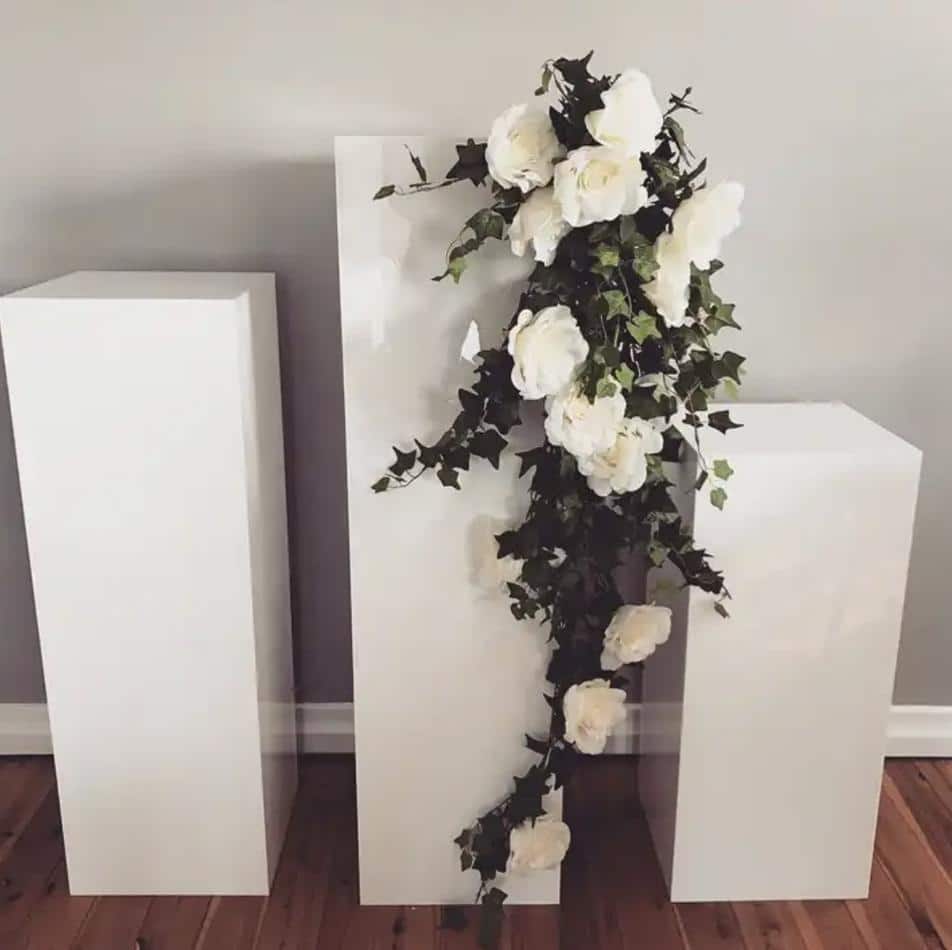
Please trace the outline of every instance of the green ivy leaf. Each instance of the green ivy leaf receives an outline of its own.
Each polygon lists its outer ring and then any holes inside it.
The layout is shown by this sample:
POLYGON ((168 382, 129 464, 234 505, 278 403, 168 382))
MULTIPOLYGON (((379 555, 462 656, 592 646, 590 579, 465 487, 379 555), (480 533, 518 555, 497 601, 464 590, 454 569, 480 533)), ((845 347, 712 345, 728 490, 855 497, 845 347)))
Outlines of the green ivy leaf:
POLYGON ((419 157, 407 146, 405 146, 410 157, 412 163, 422 184, 427 182, 427 173, 419 157))
POLYGON ((485 429, 472 436, 469 443, 471 453, 489 461, 493 468, 498 469, 502 450, 508 445, 507 441, 494 429, 485 429))
POLYGON ((726 608, 721 601, 717 601, 714 605, 714 611, 718 614, 723 618, 728 619, 730 615, 726 608))
POLYGON ((505 220, 498 212, 487 208, 477 212, 468 219, 466 224, 474 233, 477 240, 480 244, 489 238, 502 239, 505 228, 505 220))
POLYGON ((606 244, 600 244, 595 250, 595 256, 599 264, 603 268, 610 268, 617 267, 620 262, 620 255, 617 247, 606 244))
POLYGON ((712 468, 713 473, 717 478, 725 481, 729 479, 734 472, 726 459, 718 459, 713 462, 712 468))
POLYGON ((389 471, 395 476, 399 477, 403 475, 411 469, 415 465, 418 453, 414 450, 407 452, 402 451, 394 445, 393 450, 396 456, 396 462, 390 466, 389 471))
POLYGON ((391 196, 395 193, 396 189, 394 185, 389 184, 381 187, 373 196, 373 200, 378 200, 387 198, 391 196))
POLYGON ((458 284, 463 273, 467 267, 467 263, 465 255, 460 255, 450 259, 446 269, 443 273, 433 278, 433 282, 441 282, 446 276, 451 276, 454 282, 458 284))
POLYGON ((546 94, 550 85, 552 77, 552 72, 549 65, 545 63, 541 77, 540 84, 533 93, 537 96, 541 96, 546 94))
POLYGON ((371 487, 374 493, 379 493, 386 491, 389 486, 390 480, 388 476, 383 476, 374 483, 371 487))
POLYGON ((732 379, 739 384, 740 382, 741 366, 745 362, 746 358, 732 351, 725 351, 715 362, 713 368, 715 373, 718 378, 722 378, 726 377, 732 379))
POLYGON ((632 388, 635 378, 635 372, 626 364, 624 363, 615 369, 614 376, 617 381, 623 390, 627 392, 632 388))
POLYGON ((606 375, 599 380, 596 387, 596 396, 599 398, 610 397, 614 395, 618 385, 611 376, 606 375))
POLYGON ((734 422, 731 418, 728 410, 720 410, 709 414, 708 419, 708 425, 719 432, 724 433, 732 429, 740 428, 742 426, 734 422))
POLYGON ((649 544, 647 550, 648 556, 654 566, 659 567, 663 564, 668 556, 669 548, 662 543, 656 540, 652 540, 649 544))
POLYGON ((642 311, 633 319, 628 322, 627 327, 628 331, 639 345, 643 344, 647 339, 652 337, 660 339, 661 335, 657 325, 656 318, 648 313, 642 311))
POLYGON ((722 510, 727 499, 727 492, 721 487, 711 488, 710 497, 710 501, 717 509, 722 510))
POLYGON ((623 291, 615 289, 606 291, 600 295, 600 299, 604 301, 608 309, 604 319, 610 320, 618 315, 631 316, 631 311, 627 299, 623 291))
POLYGON ((460 485, 457 470, 443 465, 438 469, 437 474, 439 481, 446 487, 451 487, 460 490, 460 485))

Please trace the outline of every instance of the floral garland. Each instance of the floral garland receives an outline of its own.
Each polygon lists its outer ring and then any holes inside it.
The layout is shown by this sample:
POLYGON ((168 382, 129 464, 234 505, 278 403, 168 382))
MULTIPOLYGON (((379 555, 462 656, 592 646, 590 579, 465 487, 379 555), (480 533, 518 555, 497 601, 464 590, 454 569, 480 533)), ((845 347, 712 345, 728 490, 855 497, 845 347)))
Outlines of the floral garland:
POLYGON ((457 488, 474 455, 497 467, 511 428, 521 422, 522 401, 545 400, 545 443, 520 454, 520 478, 531 474, 529 510, 522 524, 495 536, 496 576, 506 582, 513 615, 548 623, 553 649, 547 672, 551 718, 548 735, 525 739, 538 758, 501 801, 457 836, 462 868, 479 872, 484 946, 496 943, 505 893, 492 884, 497 875, 558 866, 571 838, 567 825, 545 811, 544 796, 563 785, 578 754, 599 754, 624 715, 621 667, 642 661, 670 636, 671 613, 665 606, 625 604, 613 573, 634 552, 644 552, 652 564, 674 563, 688 584, 716 595, 716 610, 726 617, 724 582, 679 516, 662 462, 679 460, 686 432, 697 450, 700 472, 694 490, 707 486, 711 503, 721 509, 732 470, 724 458, 707 463, 697 434, 704 425, 723 433, 735 426, 728 411, 708 409, 719 385, 731 392, 740 382, 742 356, 716 350, 712 339, 724 328, 739 328, 727 303, 710 286, 722 240, 739 225, 740 184, 703 185, 706 160, 695 163, 675 114, 698 111, 689 101, 690 87, 662 112, 646 76, 632 68, 617 76, 594 77, 589 71, 590 53, 583 58, 547 61, 537 97, 554 91, 557 103, 548 109, 514 105, 495 120, 485 145, 471 139, 457 147, 457 161, 442 180, 430 181, 419 157, 409 153, 420 180, 406 187, 384 185, 374 199, 433 190, 465 181, 491 189, 492 203, 471 216, 449 250, 445 270, 433 280, 460 279, 473 252, 490 239, 509 239, 513 253, 537 261, 500 346, 478 351, 473 388, 459 390, 460 413, 435 444, 396 451, 396 461, 372 489, 403 487, 431 468, 444 486, 457 488))

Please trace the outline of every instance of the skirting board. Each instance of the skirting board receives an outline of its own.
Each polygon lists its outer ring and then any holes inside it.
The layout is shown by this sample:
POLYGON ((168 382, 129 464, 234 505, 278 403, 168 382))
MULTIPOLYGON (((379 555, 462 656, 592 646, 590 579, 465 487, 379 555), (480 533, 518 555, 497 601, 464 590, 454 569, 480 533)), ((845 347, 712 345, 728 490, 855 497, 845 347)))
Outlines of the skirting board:
MULTIPOLYGON (((894 705, 891 710, 887 740, 887 757, 952 757, 952 706, 894 705)), ((300 703, 297 707, 297 721, 300 751, 305 754, 352 754, 354 749, 353 730, 353 708, 351 703, 300 703)), ((50 754, 52 750, 45 703, 0 703, 0 756, 50 754)), ((630 754, 636 752, 639 729, 640 707, 636 704, 628 704, 626 720, 609 741, 606 752, 610 754, 630 754)))

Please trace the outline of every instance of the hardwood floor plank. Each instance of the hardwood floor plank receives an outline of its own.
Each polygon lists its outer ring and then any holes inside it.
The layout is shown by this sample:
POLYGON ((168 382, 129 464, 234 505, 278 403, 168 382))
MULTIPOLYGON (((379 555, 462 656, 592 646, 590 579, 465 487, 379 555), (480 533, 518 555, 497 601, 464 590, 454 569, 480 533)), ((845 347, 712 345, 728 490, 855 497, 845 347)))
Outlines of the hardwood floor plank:
POLYGON ((76 950, 105 950, 105 948, 134 948, 152 899, 148 897, 125 897, 111 896, 97 899, 72 946, 76 950))
POLYGON ((873 861, 869 896, 867 900, 847 901, 847 908, 870 947, 876 950, 921 950, 927 946, 901 899, 897 890, 888 876, 878 856, 873 861))
POLYGON ((211 903, 211 898, 194 896, 182 897, 161 896, 153 898, 140 929, 139 935, 144 942, 147 950, 190 950, 195 944, 200 934, 211 903))
POLYGON ((48 788, 39 807, 35 812, 0 869, 0 947, 15 946, 14 939, 20 940, 25 932, 27 922, 34 907, 44 894, 51 876, 64 857, 58 802, 53 789, 48 788))
POLYGON ((200 934, 195 945, 195 950, 252 950, 258 935, 266 902, 265 897, 239 896, 213 898, 210 905, 200 934))
POLYGON ((311 772, 303 774, 297 802, 289 826, 286 842, 281 856, 255 949, 266 950, 279 947, 283 950, 308 950, 315 946, 321 926, 331 866, 331 855, 334 837, 333 814, 321 805, 315 776, 311 772))
POLYGON ((750 950, 808 950, 789 905, 778 902, 739 902, 732 905, 737 917, 746 946, 750 950))
POLYGON ((915 760, 915 764, 942 804, 947 813, 952 817, 952 767, 947 770, 942 766, 952 766, 952 763, 941 760, 915 760))
POLYGON ((0 868, 12 851, 23 832, 49 792, 53 789, 55 782, 52 758, 45 757, 19 757, 7 760, 0 760, 0 868))
POLYGON ((745 944, 739 923, 730 903, 681 903, 673 905, 679 923, 684 946, 690 950, 744 950, 745 944))
POLYGON ((510 943, 513 950, 560 950, 560 914, 558 906, 523 906, 510 908, 509 915, 510 943))
POLYGON ((933 853, 947 873, 952 873, 952 812, 948 811, 940 796, 930 782, 922 764, 912 760, 892 760, 887 765, 886 771, 906 804, 915 817, 915 821, 924 834, 933 853))
POLYGON ((791 909, 808 950, 877 950, 876 946, 869 944, 856 924, 844 901, 819 900, 813 901, 794 902, 791 909))
POLYGON ((402 907, 393 920, 393 950, 438 950, 438 937, 439 907, 402 907))
POLYGON ((929 947, 952 946, 952 881, 932 851, 927 838, 911 813, 890 775, 884 776, 877 831, 876 850, 884 868, 900 895, 923 939, 929 947))
POLYGON ((21 946, 26 950, 62 950, 72 947, 97 899, 93 897, 71 897, 68 892, 65 860, 60 860, 48 880, 42 896, 32 909, 23 933, 21 946))

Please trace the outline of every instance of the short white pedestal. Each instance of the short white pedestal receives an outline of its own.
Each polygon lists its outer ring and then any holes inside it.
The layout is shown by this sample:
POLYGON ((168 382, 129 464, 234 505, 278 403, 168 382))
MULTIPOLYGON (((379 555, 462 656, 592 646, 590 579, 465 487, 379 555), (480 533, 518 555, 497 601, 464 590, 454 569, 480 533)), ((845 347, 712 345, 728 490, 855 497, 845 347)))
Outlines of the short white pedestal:
MULTIPOLYGON (((729 501, 721 513, 700 494, 692 517, 696 541, 712 552, 733 596, 728 621, 714 613, 712 597, 696 591, 680 598, 672 640, 648 661, 645 671, 640 792, 673 901, 840 898, 866 897, 921 458, 919 451, 842 404, 731 406, 731 415, 745 426, 724 436, 705 430, 702 447, 708 459, 727 457, 736 471, 727 486, 729 501)), ((693 481, 692 464, 681 466, 685 487, 693 481)))
MULTIPOLYGON (((390 445, 410 446, 414 436, 432 444, 459 412, 456 389, 472 383, 472 367, 458 356, 470 320, 478 319, 485 342, 497 340, 518 299, 518 275, 528 269, 503 246, 487 248, 460 284, 432 282, 461 223, 485 201, 484 193, 467 185, 404 199, 370 201, 379 185, 412 176, 404 141, 420 154, 427 168, 449 167, 456 155, 450 140, 343 138, 336 145, 347 452, 361 903, 369 904, 455 904, 472 902, 479 883, 477 871, 461 872, 454 837, 510 791, 512 778, 537 759, 523 744, 523 733, 547 729, 548 708, 541 697, 548 650, 544 630, 512 619, 505 592, 485 592, 474 583, 476 542, 488 519, 515 520, 525 514, 526 488, 517 481, 518 460, 508 454, 498 473, 478 459, 462 477, 462 492, 443 488, 431 474, 406 489, 375 495, 369 488, 395 459, 390 445)), ((511 878, 503 884, 513 903, 557 903, 558 870, 511 878)))
POLYGON ((296 785, 283 452, 273 276, 264 274, 85 272, 48 282, 0 300, 0 318, 58 781, 70 886, 73 894, 266 894, 275 870, 296 785))

